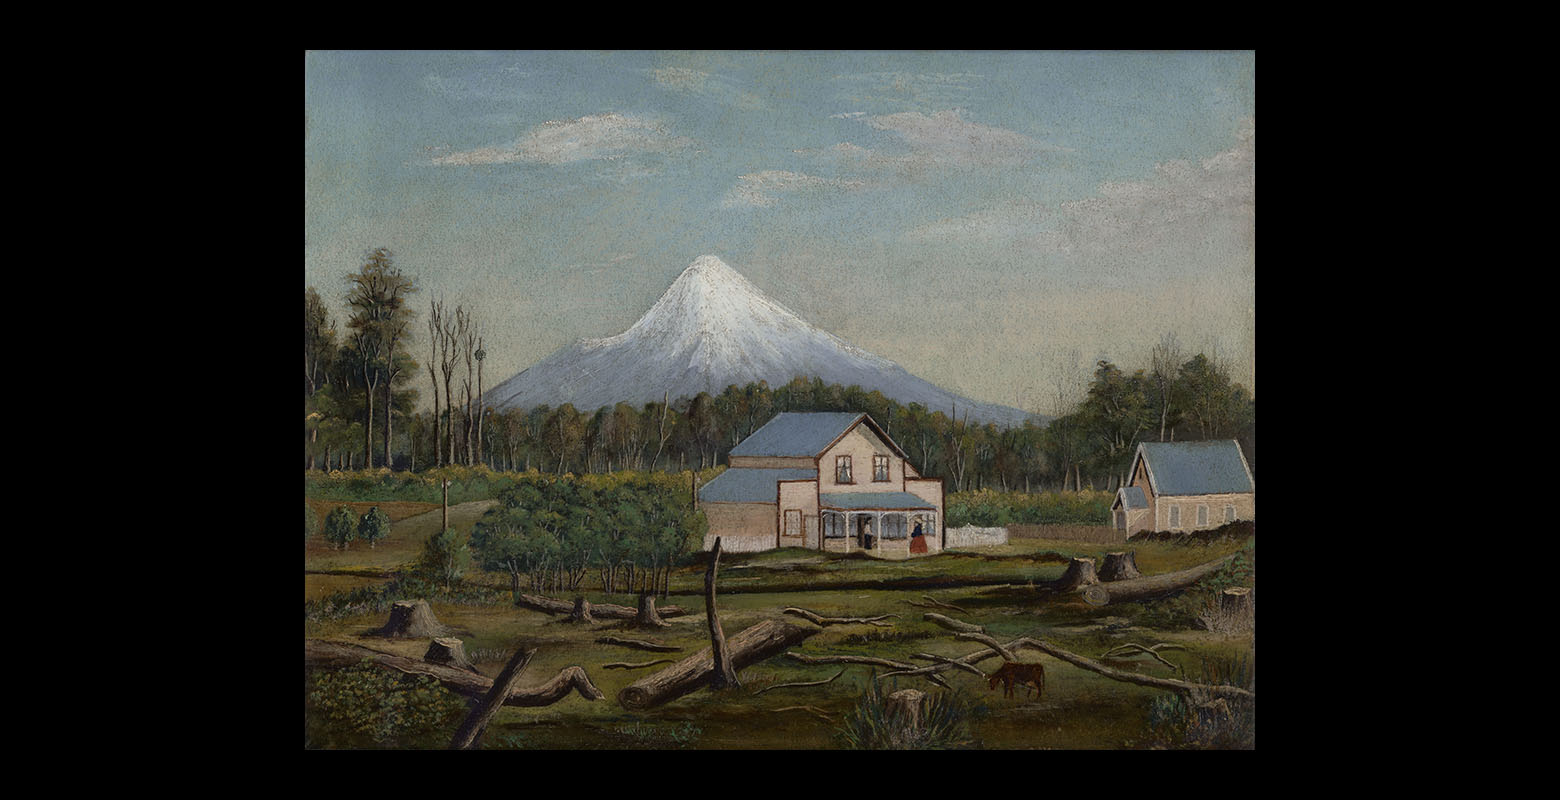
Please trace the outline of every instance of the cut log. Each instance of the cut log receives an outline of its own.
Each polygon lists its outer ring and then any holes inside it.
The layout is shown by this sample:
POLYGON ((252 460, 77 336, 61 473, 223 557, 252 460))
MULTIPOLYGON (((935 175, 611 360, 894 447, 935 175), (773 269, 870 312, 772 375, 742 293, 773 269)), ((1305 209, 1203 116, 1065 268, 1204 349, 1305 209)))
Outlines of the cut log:
POLYGON ((1108 553, 1098 573, 1099 581, 1112 582, 1142 577, 1135 563, 1135 551, 1108 553))
POLYGON ((395 638, 430 638, 441 637, 454 631, 438 621, 426 600, 419 599, 410 601, 394 601, 388 621, 376 634, 380 636, 395 638))
POLYGON ((451 637, 434 638, 423 657, 424 661, 467 670, 473 672, 477 672, 475 665, 470 661, 465 653, 462 640, 451 637))
POLYGON ((634 627, 657 628, 670 627, 671 623, 664 621, 656 610, 653 593, 640 592, 638 599, 638 607, 634 623, 634 627))
POLYGON ((493 717, 501 707, 537 650, 521 647, 505 666, 488 691, 471 711, 453 737, 450 750, 468 750, 472 748, 493 717))
MULTIPOLYGON (((467 697, 481 698, 491 690, 494 681, 481 675, 455 668, 391 654, 352 644, 306 638, 305 645, 305 667, 330 668, 350 667, 368 661, 374 665, 408 674, 429 676, 439 681, 445 688, 467 697)), ((512 688, 503 705, 517 707, 537 707, 550 705, 562 699, 572 690, 588 701, 601 699, 605 696, 590 680, 585 670, 577 666, 564 667, 551 681, 540 686, 512 688)))
POLYGON ((712 674, 709 681, 711 688, 716 689, 734 688, 740 685, 719 619, 716 604, 716 586, 722 541, 722 537, 716 536, 705 576, 705 598, 707 622, 710 635, 713 664, 712 674))
MULTIPOLYGON (((571 614, 574 607, 574 603, 537 595, 519 594, 515 601, 519 606, 550 614, 571 614)), ((591 607, 592 615, 597 618, 610 619, 632 620, 637 617, 637 609, 613 604, 593 603, 591 607)), ((665 606, 657 609, 658 615, 663 618, 677 617, 687 615, 687 610, 677 606, 665 606)))
MULTIPOLYGON (((623 689, 617 697, 621 706, 629 710, 644 710, 658 706, 694 691, 708 683, 714 671, 714 660, 710 647, 678 662, 623 689)), ((780 621, 766 620, 743 630, 727 641, 731 665, 738 670, 776 655, 818 633, 820 629, 795 625, 780 621)))
POLYGON ((1091 605, 1102 606, 1114 602, 1121 602, 1149 598, 1186 588, 1223 567, 1235 558, 1240 553, 1233 553, 1221 558, 1181 571, 1103 584, 1085 585, 1081 590, 1084 600, 1091 605))
POLYGON ((592 608, 590 603, 582 596, 576 598, 567 621, 573 623, 581 622, 590 623, 594 623, 595 619, 592 615, 592 608))
POLYGON ((682 648, 678 646, 668 645, 637 639, 623 639, 611 636, 606 636, 595 639, 596 643, 611 644, 655 652, 679 652, 682 648))
POLYGON ((635 663, 625 662, 615 662, 602 665, 602 669, 641 669, 663 663, 673 663, 673 659, 659 659, 651 661, 635 663))

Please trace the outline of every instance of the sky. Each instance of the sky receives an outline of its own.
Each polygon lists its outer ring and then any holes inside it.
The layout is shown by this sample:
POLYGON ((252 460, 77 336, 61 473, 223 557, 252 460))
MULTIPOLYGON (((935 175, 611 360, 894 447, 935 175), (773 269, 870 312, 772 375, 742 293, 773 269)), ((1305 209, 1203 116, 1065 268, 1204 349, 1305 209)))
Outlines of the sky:
POLYGON ((974 399, 1054 414, 1058 389, 1106 358, 1127 369, 1146 368, 1150 347, 1172 333, 1185 351, 1217 353, 1238 382, 1255 392, 1255 54, 1251 52, 364 52, 305 52, 305 277, 344 323, 347 277, 373 248, 390 248, 401 271, 417 278, 414 358, 427 358, 426 310, 434 298, 471 309, 486 335, 489 388, 579 338, 612 336, 632 325, 697 257, 715 254, 774 299, 813 323, 922 377, 974 399))

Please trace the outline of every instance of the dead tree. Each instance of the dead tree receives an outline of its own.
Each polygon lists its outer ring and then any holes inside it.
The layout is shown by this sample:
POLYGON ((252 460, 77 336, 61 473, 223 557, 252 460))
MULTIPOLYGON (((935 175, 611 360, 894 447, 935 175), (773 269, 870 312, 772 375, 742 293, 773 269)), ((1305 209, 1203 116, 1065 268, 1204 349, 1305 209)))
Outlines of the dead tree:
POLYGON ((1135 551, 1108 553, 1098 573, 1099 580, 1107 582, 1113 582, 1138 578, 1142 577, 1135 563, 1135 551))
MULTIPOLYGON (((305 639, 305 667, 340 668, 356 666, 366 660, 377 666, 408 674, 432 677, 446 688, 467 697, 476 698, 484 697, 492 688, 494 681, 479 674, 443 665, 395 655, 352 644, 314 639, 305 639)), ((585 670, 577 666, 569 666, 559 671, 553 679, 539 686, 512 688, 502 704, 514 707, 538 707, 552 705, 574 691, 586 700, 598 700, 605 696, 590 680, 585 670)))
POLYGON ((650 628, 659 628, 670 627, 671 624, 662 619, 655 606, 655 601, 653 593, 641 592, 638 598, 638 608, 633 623, 633 627, 650 628))
MULTIPOLYGON (((617 697, 622 708, 637 711, 653 708, 690 693, 708 684, 713 676, 715 667, 712 649, 707 648, 623 689, 617 697)), ((798 644, 819 632, 817 628, 799 626, 776 620, 766 620, 741 631, 726 642, 733 671, 761 662, 798 644)))
POLYGON ((487 693, 473 708, 453 737, 450 750, 470 750, 512 690, 524 669, 537 650, 521 647, 506 665, 487 693))
POLYGON ((719 619, 716 606, 716 585, 722 538, 717 536, 714 542, 705 576, 705 598, 707 621, 712 644, 713 664, 713 675, 710 681, 711 688, 718 690, 740 686, 736 671, 732 665, 725 637, 719 619))
POLYGON ((1235 558, 1240 553, 1233 553, 1224 557, 1181 571, 1103 584, 1086 585, 1081 588, 1083 599, 1091 605, 1101 606, 1116 602, 1132 601, 1156 596, 1186 588, 1223 567, 1235 558))

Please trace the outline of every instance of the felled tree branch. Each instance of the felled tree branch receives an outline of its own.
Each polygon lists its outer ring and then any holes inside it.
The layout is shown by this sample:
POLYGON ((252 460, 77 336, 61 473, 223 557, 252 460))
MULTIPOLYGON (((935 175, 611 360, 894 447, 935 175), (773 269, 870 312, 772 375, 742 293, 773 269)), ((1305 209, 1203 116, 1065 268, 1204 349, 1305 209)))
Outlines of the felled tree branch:
POLYGON ((638 663, 619 662, 615 662, 602 665, 601 669, 641 669, 663 663, 674 663, 672 659, 660 659, 651 661, 638 663))
POLYGON ((878 627, 892 627, 891 623, 881 621, 891 617, 898 618, 898 614, 887 614, 871 618, 849 617, 824 617, 806 609, 787 607, 781 612, 799 616, 821 626, 826 626, 838 624, 866 624, 878 627))
POLYGON ((681 647, 656 643, 645 640, 633 639, 623 639, 611 636, 603 636, 595 640, 596 643, 617 645, 655 652, 675 652, 681 650, 681 647))
MULTIPOLYGON (((381 667, 409 674, 430 676, 448 689, 464 696, 478 698, 485 696, 492 688, 493 680, 479 674, 419 660, 394 655, 347 643, 312 639, 305 639, 305 665, 316 667, 350 667, 367 660, 381 667)), ((535 707, 551 705, 564 698, 572 690, 588 701, 601 699, 605 696, 590 680, 586 672, 578 666, 564 667, 550 682, 534 687, 515 687, 505 697, 503 705, 518 707, 535 707)))
POLYGON ((800 682, 786 683, 774 685, 754 692, 753 695, 756 696, 765 692, 782 688, 797 688, 824 685, 832 682, 845 673, 843 669, 831 678, 817 681, 807 682, 800 682))
POLYGON ((944 688, 952 688, 935 673, 916 671, 916 665, 873 657, 848 655, 812 656, 791 651, 784 655, 805 664, 853 664, 885 667, 896 670, 904 670, 913 672, 889 673, 879 677, 886 677, 890 674, 914 674, 923 676, 929 681, 944 688))

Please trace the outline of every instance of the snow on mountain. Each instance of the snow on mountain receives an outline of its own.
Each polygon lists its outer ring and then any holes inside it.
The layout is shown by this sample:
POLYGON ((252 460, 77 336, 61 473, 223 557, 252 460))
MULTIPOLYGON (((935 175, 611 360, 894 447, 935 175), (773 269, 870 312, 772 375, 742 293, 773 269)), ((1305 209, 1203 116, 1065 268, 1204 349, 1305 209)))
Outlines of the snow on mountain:
POLYGON ((584 412, 625 401, 636 407, 661 399, 668 390, 672 398, 694 396, 702 390, 716 396, 728 387, 761 380, 776 388, 799 376, 878 391, 904 405, 913 402, 947 413, 956 405, 962 418, 1006 426, 1020 424, 1031 415, 1017 409, 969 400, 914 376, 895 363, 854 346, 804 320, 770 298, 716 256, 708 255, 697 258, 635 324, 618 336, 582 340, 562 348, 484 394, 485 403, 499 409, 569 404, 584 412))

